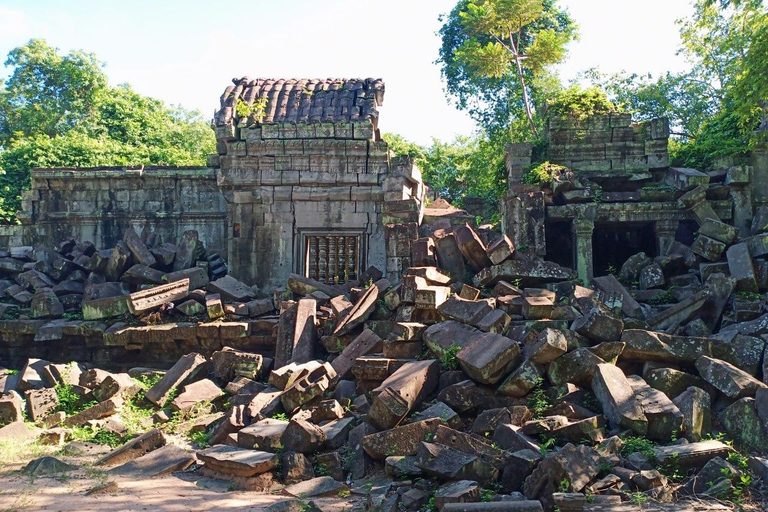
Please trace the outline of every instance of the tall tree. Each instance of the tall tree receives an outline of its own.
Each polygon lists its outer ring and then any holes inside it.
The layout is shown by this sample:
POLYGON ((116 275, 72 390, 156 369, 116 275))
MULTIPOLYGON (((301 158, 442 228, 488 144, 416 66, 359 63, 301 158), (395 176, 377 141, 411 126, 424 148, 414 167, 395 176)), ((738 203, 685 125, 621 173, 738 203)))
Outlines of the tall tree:
POLYGON ((547 70, 550 65, 560 62, 565 56, 565 45, 576 37, 576 26, 566 11, 559 9, 554 0, 460 0, 448 16, 442 19, 443 25, 440 31, 442 42, 438 62, 449 94, 456 100, 458 108, 468 111, 477 122, 490 132, 505 130, 520 120, 525 120, 530 134, 538 136, 538 118, 545 109, 547 96, 560 85, 547 70))

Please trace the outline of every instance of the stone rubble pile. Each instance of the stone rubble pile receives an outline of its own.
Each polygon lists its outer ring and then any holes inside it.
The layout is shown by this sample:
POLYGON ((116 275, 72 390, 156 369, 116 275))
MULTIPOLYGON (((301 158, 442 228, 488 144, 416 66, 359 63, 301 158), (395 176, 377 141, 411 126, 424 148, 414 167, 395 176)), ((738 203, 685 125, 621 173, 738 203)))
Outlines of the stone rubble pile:
MULTIPOLYGON (((5 294, 30 307, 28 315, 60 316, 66 309, 56 289, 81 289, 84 319, 117 309, 159 325, 181 314, 221 319, 279 312, 272 353, 225 347, 208 357, 194 352, 180 358, 144 395, 156 410, 154 420, 160 425, 177 414, 206 411, 188 427, 209 434, 211 446, 193 453, 166 444, 164 434, 155 428, 101 458, 99 464, 153 476, 198 464, 206 475, 232 480, 245 488, 276 491, 301 499, 362 494, 369 510, 390 512, 435 507, 440 510, 584 510, 644 497, 667 502, 691 496, 728 499, 734 495, 748 470, 756 483, 768 481, 768 367, 765 351, 768 321, 761 292, 768 288, 753 260, 768 253, 768 210, 756 214, 752 237, 740 240, 732 227, 703 215, 697 242, 690 248, 675 242, 665 256, 652 259, 641 253, 629 259, 615 276, 596 277, 590 289, 576 281, 573 271, 524 254, 505 236, 495 240, 466 224, 440 229, 412 244, 413 267, 404 270, 402 281, 394 286, 373 267, 356 283, 333 286, 295 275, 269 299, 230 277, 210 276, 218 265, 200 266, 203 257, 191 236, 177 247, 174 260, 159 261, 165 250, 137 244, 138 236, 127 234, 125 246, 87 255, 81 243, 53 250, 14 251, 0 262, 2 270, 16 278, 5 294), (120 281, 137 291, 103 296, 93 290, 121 286, 120 281), (743 468, 733 446, 716 439, 721 432, 741 451, 752 452, 743 468)), ((67 427, 93 424, 120 433, 120 408, 140 389, 132 377, 157 373, 142 367, 118 374, 80 364, 64 365, 31 358, 18 375, 1 376, 0 436, 17 434, 23 410, 46 430, 40 435, 54 443, 63 442, 67 427), (59 413, 55 385, 70 384, 89 406, 71 417, 59 413)))

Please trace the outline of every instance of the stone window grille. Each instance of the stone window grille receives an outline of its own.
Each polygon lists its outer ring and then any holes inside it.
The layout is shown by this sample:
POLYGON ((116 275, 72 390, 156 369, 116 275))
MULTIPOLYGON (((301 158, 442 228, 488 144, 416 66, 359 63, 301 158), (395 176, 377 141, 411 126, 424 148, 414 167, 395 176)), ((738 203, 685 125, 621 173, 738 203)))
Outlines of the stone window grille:
POLYGON ((358 279, 363 259, 364 250, 363 237, 360 232, 346 232, 335 231, 331 232, 309 232, 301 234, 303 251, 303 270, 304 276, 327 284, 341 284, 358 279))

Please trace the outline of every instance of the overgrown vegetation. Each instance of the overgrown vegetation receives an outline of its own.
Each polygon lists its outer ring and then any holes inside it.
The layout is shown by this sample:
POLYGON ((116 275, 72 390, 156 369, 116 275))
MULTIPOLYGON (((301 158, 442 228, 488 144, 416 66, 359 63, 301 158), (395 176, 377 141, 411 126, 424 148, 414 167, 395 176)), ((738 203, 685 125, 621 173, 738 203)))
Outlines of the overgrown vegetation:
POLYGON ((460 345, 454 344, 447 348, 446 348, 440 360, 443 365, 447 368, 451 370, 456 370, 459 366, 457 356, 458 352, 463 348, 460 345))
POLYGON ((32 39, 26 44, 12 50, 4 62, 10 77, 0 83, 0 221, 15 223, 15 214, 20 206, 20 193, 30 185, 30 170, 34 167, 123 165, 203 165, 207 154, 215 150, 215 142, 212 130, 199 112, 186 110, 178 106, 167 106, 161 101, 138 94, 127 84, 110 87, 102 65, 94 54, 77 51, 62 55, 42 39, 32 39))
POLYGON ((535 387, 531 390, 527 396, 527 406, 533 413, 535 419, 542 418, 545 414, 545 412, 553 406, 551 399, 546 394, 544 387, 544 378, 539 378, 536 383, 535 387))

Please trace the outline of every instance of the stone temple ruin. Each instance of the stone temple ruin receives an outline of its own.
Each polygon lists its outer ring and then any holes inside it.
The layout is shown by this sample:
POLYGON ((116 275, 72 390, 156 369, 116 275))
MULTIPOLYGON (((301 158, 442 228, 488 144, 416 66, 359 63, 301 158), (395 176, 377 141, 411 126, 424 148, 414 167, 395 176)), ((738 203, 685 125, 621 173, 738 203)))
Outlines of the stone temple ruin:
POLYGON ((269 510, 320 510, 330 502, 384 512, 405 510, 551 512, 602 511, 651 499, 667 512, 689 510, 692 497, 707 510, 725 510, 707 500, 751 496, 758 501, 768 476, 768 312, 768 162, 763 151, 708 172, 669 166, 667 120, 633 123, 629 114, 549 119, 547 153, 535 157, 558 165, 544 183, 528 184, 534 146, 511 143, 507 156, 509 194, 502 202, 501 231, 475 225, 474 216, 439 199, 426 206, 426 187, 411 160, 395 158, 380 138, 378 120, 385 88, 381 80, 239 80, 226 89, 214 120, 218 151, 204 168, 35 169, 24 199, 23 225, 2 232, 9 251, 0 253, 0 364, 20 370, 0 373, 0 439, 40 439, 57 446, 69 440, 75 427, 109 433, 125 443, 94 462, 119 474, 146 477, 187 469, 189 474, 227 480, 235 487, 277 493, 292 500, 269 510), (119 421, 125 409, 147 413, 139 431, 119 421), (184 446, 169 442, 176 424, 198 435, 184 446), (63 386, 79 399, 65 409, 58 393, 63 386))
POLYGON ((253 80, 244 76, 224 91, 214 122, 218 154, 210 156, 207 168, 157 168, 33 169, 31 190, 24 194, 23 228, 6 237, 22 245, 59 242, 68 239, 89 240, 99 247, 112 247, 132 225, 144 239, 175 242, 188 230, 197 231, 201 242, 219 252, 226 259, 231 275, 268 291, 282 286, 293 271, 332 285, 356 280, 368 266, 376 266, 396 278, 411 262, 408 240, 418 238, 417 228, 424 205, 424 188, 417 168, 407 161, 393 160, 378 132, 378 108, 385 98, 382 80, 253 80), (236 106, 251 106, 260 98, 268 99, 267 110, 241 117, 236 106))

